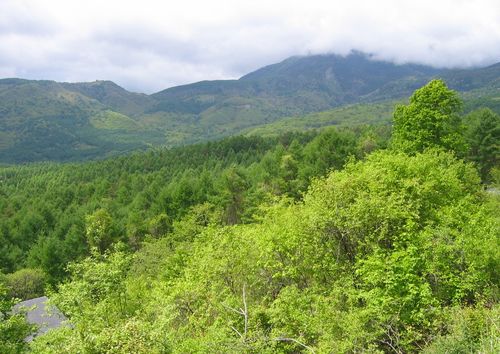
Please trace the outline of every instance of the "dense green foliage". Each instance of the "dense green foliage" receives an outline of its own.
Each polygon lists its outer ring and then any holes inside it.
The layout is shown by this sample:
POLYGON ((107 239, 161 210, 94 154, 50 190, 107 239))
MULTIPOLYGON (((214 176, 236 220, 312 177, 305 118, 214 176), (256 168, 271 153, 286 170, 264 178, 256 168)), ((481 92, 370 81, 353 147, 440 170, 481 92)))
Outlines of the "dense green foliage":
POLYGON ((326 173, 331 168, 341 168, 350 155, 362 156, 365 152, 365 136, 374 136, 382 146, 384 139, 367 128, 354 131, 330 129, 319 133, 290 134, 277 138, 232 138, 224 141, 168 150, 164 149, 97 162, 61 165, 48 163, 26 166, 0 168, 0 216, 0 270, 10 272, 24 267, 41 268, 49 277, 49 282, 54 283, 64 276, 66 263, 87 254, 92 246, 103 251, 119 239, 132 249, 138 248, 146 235, 160 237, 169 231, 172 222, 184 216, 192 206, 207 203, 221 212, 221 219, 230 224, 251 221, 258 205, 270 195, 287 195, 298 198, 307 186, 311 177, 326 173))
POLYGON ((173 231, 159 240, 150 240, 133 256, 118 250, 101 256, 95 255, 70 267, 71 280, 60 286, 53 299, 76 325, 74 330, 64 329, 40 338, 33 347, 36 352, 56 348, 61 352, 253 352, 299 352, 308 349, 320 352, 392 351, 403 352, 417 351, 438 339, 429 350, 462 346, 473 351, 481 349, 491 353, 496 351, 494 320, 488 320, 497 310, 498 261, 498 220, 487 206, 475 170, 447 153, 430 152, 412 157, 399 153, 382 152, 370 155, 365 162, 351 162, 344 169, 314 183, 301 204, 285 200, 273 202, 260 209, 258 221, 246 225, 222 226, 206 211, 195 211, 173 225, 173 231), (461 324, 454 324, 463 316, 472 316, 461 324))
POLYGON ((448 89, 442 80, 434 80, 422 88, 417 90, 411 97, 408 105, 400 105, 396 107, 394 114, 393 148, 409 153, 422 152, 430 148, 443 148, 461 154, 466 150, 463 134, 461 134, 461 123, 459 114, 461 107, 461 102, 456 92, 448 89))
POLYGON ((394 112, 395 133, 389 150, 387 130, 371 128, 336 128, 270 137, 241 137, 170 150, 166 149, 84 164, 44 164, 0 168, 0 207, 1 267, 14 280, 37 269, 46 273, 51 300, 68 316, 73 326, 57 329, 37 338, 28 348, 35 353, 298 353, 413 352, 442 353, 499 352, 499 341, 500 197, 494 192, 486 192, 480 178, 498 167, 497 144, 498 116, 491 111, 475 111, 463 120, 464 130, 455 130, 460 99, 440 81, 432 81, 394 112))
POLYGON ((44 272, 39 269, 30 269, 24 268, 10 274, 7 274, 4 279, 5 286, 8 290, 7 297, 25 300, 42 296, 44 293, 46 282, 46 278, 44 272))
POLYGON ((480 173, 483 179, 488 180, 491 169, 500 164, 500 115, 496 114, 488 109, 481 109, 471 113, 465 118, 465 122, 468 129, 465 135, 469 148, 469 159, 477 163, 480 168, 480 173))

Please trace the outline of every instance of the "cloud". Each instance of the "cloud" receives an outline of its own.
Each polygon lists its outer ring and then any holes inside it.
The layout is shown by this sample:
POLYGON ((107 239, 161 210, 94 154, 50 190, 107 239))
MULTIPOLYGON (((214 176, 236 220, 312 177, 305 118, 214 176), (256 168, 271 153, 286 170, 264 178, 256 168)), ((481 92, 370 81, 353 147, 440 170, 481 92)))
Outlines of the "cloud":
POLYGON ((482 66, 500 61, 500 2, 493 0, 398 1, 394 0, 364 1, 357 0, 343 1, 281 1, 228 1, 224 0, 202 1, 185 0, 178 2, 146 0, 137 1, 99 0, 74 1, 70 0, 1 0, 0 5, 0 76, 14 76, 37 79, 51 79, 61 81, 89 81, 97 79, 110 79, 129 89, 144 92, 153 92, 172 86, 207 79, 236 78, 250 71, 293 55, 328 53, 346 54, 353 49, 373 53, 376 58, 402 63, 412 62, 444 67, 482 66))

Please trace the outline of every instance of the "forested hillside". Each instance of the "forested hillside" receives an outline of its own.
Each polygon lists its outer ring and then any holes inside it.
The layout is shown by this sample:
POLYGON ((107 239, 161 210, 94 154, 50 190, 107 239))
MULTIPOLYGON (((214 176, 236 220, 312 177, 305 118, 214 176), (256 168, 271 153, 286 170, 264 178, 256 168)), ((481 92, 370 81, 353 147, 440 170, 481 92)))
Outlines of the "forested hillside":
POLYGON ((296 57, 259 69, 236 80, 206 81, 170 88, 151 95, 132 93, 109 81, 99 81, 88 83, 63 83, 14 79, 0 79, 0 163, 12 163, 42 161, 74 161, 118 155, 155 146, 171 147, 208 141, 262 129, 279 133, 289 130, 340 124, 351 125, 362 123, 390 123, 393 104, 409 96, 411 92, 434 77, 442 77, 454 88, 461 92, 465 101, 465 113, 479 107, 488 107, 500 113, 500 65, 464 70, 448 70, 410 64, 399 65, 377 60, 366 54, 355 52, 347 56, 323 55, 296 57), (345 114, 344 110, 355 109, 352 118, 345 114))
MULTIPOLYGON (((15 79, 0 80, 0 162, 14 163, 18 162, 54 160, 59 161, 100 157, 145 148, 152 143, 159 144, 163 142, 163 134, 146 128, 126 115, 113 110, 106 104, 113 104, 105 100, 101 103, 95 99, 86 91, 82 93, 68 89, 68 85, 58 83, 51 81, 34 81, 15 79)), ((106 85, 106 83, 98 83, 94 86, 106 85)))
MULTIPOLYGON (((266 199, 266 195, 288 195, 298 198, 307 186, 311 177, 324 174, 331 168, 341 168, 350 155, 361 157, 365 152, 385 145, 387 131, 366 128, 355 131, 330 129, 320 132, 284 135, 278 138, 236 137, 217 142, 168 150, 164 149, 101 161, 81 164, 56 164, 50 163, 2 168, 0 172, 2 198, 0 202, 1 219, 0 224, 0 266, 4 272, 11 272, 25 264, 31 267, 42 267, 54 282, 63 278, 66 263, 88 252, 85 236, 88 215, 96 214, 109 219, 109 235, 114 241, 121 240, 136 248, 155 223, 167 223, 163 226, 170 228, 172 222, 181 218, 194 206, 205 203, 220 213, 222 220, 229 224, 251 221, 258 205, 266 199)), ((153 232, 160 235, 166 230, 153 232)))
POLYGON ((415 91, 407 103, 395 106, 392 135, 387 126, 336 127, 283 134, 273 129, 269 137, 247 136, 171 149, 159 149, 96 162, 63 164, 45 163, 0 168, 0 266, 4 274, 0 277, 0 353, 31 351, 37 353, 307 353, 356 352, 495 353, 500 350, 498 293, 500 261, 499 193, 485 191, 499 184, 500 115, 477 104, 472 112, 462 116, 463 100, 438 79, 415 91), (55 330, 26 345, 22 339, 30 330, 19 316, 7 312, 13 298, 26 298, 47 294, 68 317, 72 326, 55 330))

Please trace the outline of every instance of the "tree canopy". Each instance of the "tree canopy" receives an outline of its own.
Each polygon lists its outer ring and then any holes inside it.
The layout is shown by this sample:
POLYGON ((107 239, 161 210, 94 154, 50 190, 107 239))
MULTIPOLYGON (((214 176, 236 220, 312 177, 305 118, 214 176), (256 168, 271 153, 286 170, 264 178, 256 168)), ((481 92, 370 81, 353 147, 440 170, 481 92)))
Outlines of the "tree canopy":
POLYGON ((453 151, 459 155, 463 154, 466 148, 463 136, 461 132, 461 120, 459 114, 462 104, 456 92, 447 88, 446 84, 441 80, 437 79, 431 81, 423 87, 415 91, 410 98, 408 105, 398 105, 394 112, 394 122, 392 142, 394 148, 409 153, 422 152, 429 148, 442 148, 446 150, 453 151))

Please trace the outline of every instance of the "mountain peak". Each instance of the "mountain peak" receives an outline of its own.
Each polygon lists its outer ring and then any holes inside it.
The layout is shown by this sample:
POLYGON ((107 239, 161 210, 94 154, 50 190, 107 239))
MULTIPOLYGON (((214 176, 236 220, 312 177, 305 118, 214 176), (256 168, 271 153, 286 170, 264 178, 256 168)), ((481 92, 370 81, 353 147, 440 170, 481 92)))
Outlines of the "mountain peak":
POLYGON ((417 75, 433 75, 441 70, 432 67, 414 64, 403 64, 399 65, 386 61, 375 59, 373 55, 358 51, 351 51, 348 55, 328 54, 323 54, 300 56, 294 56, 275 64, 269 65, 241 77, 240 80, 263 80, 275 79, 280 76, 287 76, 306 75, 321 76, 327 71, 333 74, 337 77, 356 76, 354 77, 364 76, 364 78, 375 75, 376 76, 389 75, 385 80, 389 80, 399 76, 405 76, 410 74, 417 75))

